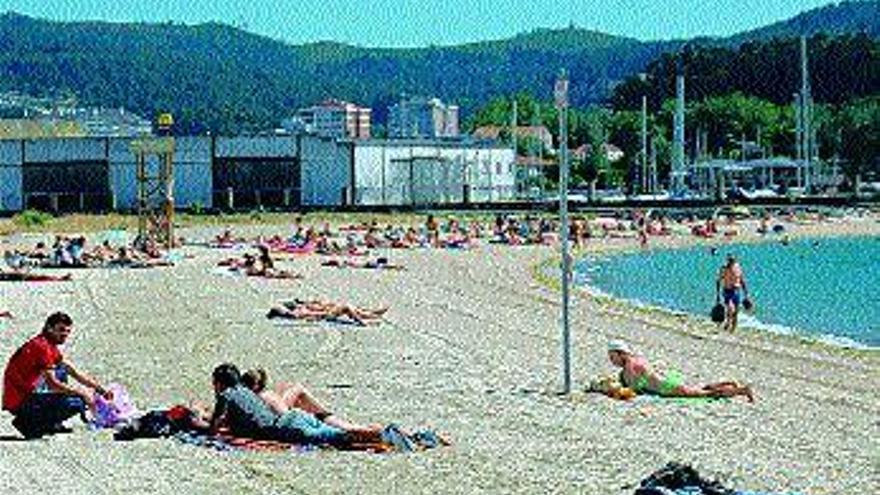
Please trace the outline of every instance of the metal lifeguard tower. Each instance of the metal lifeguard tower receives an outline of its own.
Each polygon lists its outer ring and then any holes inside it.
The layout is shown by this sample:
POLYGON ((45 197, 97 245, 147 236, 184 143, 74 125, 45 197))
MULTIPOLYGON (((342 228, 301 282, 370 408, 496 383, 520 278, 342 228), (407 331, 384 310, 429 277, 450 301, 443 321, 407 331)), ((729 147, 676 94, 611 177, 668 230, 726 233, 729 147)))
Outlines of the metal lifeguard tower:
POLYGON ((171 114, 164 113, 159 115, 158 121, 159 137, 144 137, 133 141, 130 146, 136 162, 138 229, 138 236, 135 243, 136 248, 144 250, 151 246, 161 247, 168 249, 174 247, 173 219, 174 213, 174 157, 175 145, 173 137, 169 135, 173 120, 171 114))

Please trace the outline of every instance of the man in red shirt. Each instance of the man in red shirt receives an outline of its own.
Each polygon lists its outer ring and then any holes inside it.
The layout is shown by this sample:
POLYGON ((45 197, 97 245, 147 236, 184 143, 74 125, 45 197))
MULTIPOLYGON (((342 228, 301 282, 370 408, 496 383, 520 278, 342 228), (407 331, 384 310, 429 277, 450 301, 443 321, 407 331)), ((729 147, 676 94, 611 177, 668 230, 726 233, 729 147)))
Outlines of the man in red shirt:
POLYGON ((87 407, 93 406, 95 391, 112 400, 112 394, 101 386, 91 377, 79 371, 62 356, 58 346, 64 344, 72 330, 73 324, 71 317, 63 312, 55 312, 48 317, 41 333, 32 338, 18 349, 9 360, 4 373, 2 407, 14 415, 13 425, 27 439, 38 438, 44 435, 71 431, 63 426, 63 421, 77 414, 84 415, 87 407), (66 384, 67 374, 87 388, 66 384))

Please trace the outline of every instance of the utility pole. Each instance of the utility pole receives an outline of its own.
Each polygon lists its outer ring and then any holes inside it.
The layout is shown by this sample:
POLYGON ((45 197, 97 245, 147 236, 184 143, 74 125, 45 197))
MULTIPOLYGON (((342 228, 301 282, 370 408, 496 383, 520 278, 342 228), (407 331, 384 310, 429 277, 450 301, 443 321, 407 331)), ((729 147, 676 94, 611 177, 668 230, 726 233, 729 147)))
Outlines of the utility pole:
POLYGON ((511 138, 514 152, 516 155, 517 145, 517 131, 518 111, 517 102, 515 98, 512 103, 511 131, 511 138))
POLYGON ((794 103, 795 110, 796 158, 797 167, 796 168, 797 186, 798 188, 802 187, 802 171, 803 149, 803 141, 802 137, 803 133, 801 94, 798 93, 794 95, 795 102, 794 103))
MULTIPOLYGON (((513 153, 513 160, 514 158, 513 168, 515 172, 515 181, 519 173, 519 169, 517 166, 517 151, 518 147, 517 138, 517 122, 518 118, 517 111, 518 111, 516 98, 514 97, 512 104, 511 126, 510 130, 513 153)), ((522 188, 525 189, 525 182, 523 179, 520 183, 522 188)))
POLYGON ((655 140, 652 138, 650 142, 650 159, 651 175, 651 179, 649 187, 652 192, 658 190, 657 167, 657 155, 656 151, 655 140))
POLYGON ((672 174, 673 194, 679 195, 684 193, 686 169, 684 148, 685 134, 685 84, 683 62, 684 54, 682 50, 678 55, 676 82, 676 102, 674 120, 674 134, 673 153, 672 174))
POLYGON ((812 142, 811 122, 812 114, 812 102, 809 82, 808 63, 807 40, 806 36, 802 36, 800 40, 801 54, 801 72, 802 78, 801 93, 802 115, 803 124, 802 127, 802 137, 804 145, 805 189, 809 190, 812 184, 812 170, 811 161, 813 149, 812 142))
POLYGON ((559 126, 560 132, 559 141, 560 177, 559 191, 560 197, 560 224, 561 229, 560 238, 562 258, 561 268, 562 294, 562 315, 563 393, 567 395, 571 393, 571 344, 569 320, 569 291, 571 263, 569 251, 568 194, 569 171, 567 142, 568 78, 565 70, 562 70, 554 88, 555 103, 559 114, 559 126))
POLYGON ((641 151, 640 155, 641 163, 641 178, 642 192, 645 193, 650 191, 648 184, 648 168, 647 145, 647 95, 644 89, 646 85, 647 74, 641 72, 640 76, 643 86, 641 120, 641 151))

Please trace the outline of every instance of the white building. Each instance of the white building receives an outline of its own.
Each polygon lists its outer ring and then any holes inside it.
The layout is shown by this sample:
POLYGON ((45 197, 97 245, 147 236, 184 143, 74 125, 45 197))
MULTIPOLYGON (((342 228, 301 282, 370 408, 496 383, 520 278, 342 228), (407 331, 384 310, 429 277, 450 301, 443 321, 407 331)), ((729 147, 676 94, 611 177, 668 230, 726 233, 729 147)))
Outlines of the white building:
POLYGON ((358 106, 348 102, 330 99, 316 105, 298 110, 296 116, 282 121, 282 127, 294 134, 302 132, 313 133, 321 137, 344 139, 369 139, 371 135, 371 109, 358 106))
MULTIPOLYGON (((336 143, 345 150, 326 148, 320 153, 303 151, 303 191, 313 191, 318 196, 337 200, 339 194, 343 196, 346 204, 359 205, 398 205, 447 204, 504 201, 515 199, 516 183, 512 149, 493 145, 432 140, 367 140, 336 143), (321 177, 331 182, 307 183, 307 176, 315 177, 317 170, 345 171, 331 177, 325 171, 321 177)), ((303 193, 303 204, 329 204, 322 202, 310 202, 309 193, 303 193)))
POLYGON ((443 138, 459 136, 459 108, 455 105, 447 105, 437 98, 432 98, 414 97, 416 98, 405 99, 389 108, 388 135, 392 138, 443 138))

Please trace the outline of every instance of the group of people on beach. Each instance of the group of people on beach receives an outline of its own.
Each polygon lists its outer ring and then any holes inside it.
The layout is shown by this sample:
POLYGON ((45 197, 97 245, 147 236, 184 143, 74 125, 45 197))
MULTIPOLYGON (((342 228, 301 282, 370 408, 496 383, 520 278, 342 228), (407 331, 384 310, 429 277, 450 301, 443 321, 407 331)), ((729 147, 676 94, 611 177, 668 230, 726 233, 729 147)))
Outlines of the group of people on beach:
MULTIPOLYGON (((372 425, 359 425, 339 417, 327 409, 303 385, 278 383, 275 387, 268 387, 268 376, 265 370, 258 368, 242 374, 234 364, 224 363, 214 369, 212 379, 216 400, 213 409, 195 405, 194 425, 210 432, 226 431, 235 436, 309 444, 323 444, 346 448, 366 448, 391 441, 405 441, 406 435, 398 429, 372 425)), ((57 312, 48 316, 40 333, 27 341, 12 354, 4 370, 2 408, 14 415, 13 426, 27 439, 72 431, 63 424, 69 418, 79 415, 84 419, 88 411, 93 410, 97 399, 113 400, 113 392, 95 378, 81 370, 62 354, 60 347, 67 342, 73 330, 73 320, 67 313, 57 312)), ((663 375, 655 371, 646 359, 636 353, 624 342, 614 341, 609 344, 608 355, 612 364, 620 368, 619 383, 637 393, 647 393, 666 397, 707 398, 744 396, 750 401, 755 400, 751 388, 733 381, 726 381, 698 386, 687 385, 673 375, 663 375)), ((321 308, 319 301, 304 302, 306 308, 321 308)), ((367 315, 359 314, 351 317, 361 318, 367 315)))
POLYGON ((62 269, 95 268, 148 268, 175 265, 172 261, 168 260, 154 244, 147 244, 138 249, 128 245, 113 246, 108 239, 89 248, 86 236, 69 237, 58 234, 50 247, 44 242, 38 242, 30 249, 12 249, 4 251, 4 261, 6 268, 0 271, 0 281, 31 281, 36 282, 59 281, 68 281, 72 279, 72 274, 55 275, 33 272, 33 268, 62 269))
MULTIPOLYGON (((266 371, 258 369, 241 374, 235 365, 227 363, 217 367, 212 375, 217 401, 212 411, 200 415, 211 432, 225 426, 235 434, 288 441, 324 443, 343 446, 380 442, 383 429, 375 425, 363 426, 345 421, 328 412, 306 389, 298 385, 267 387, 266 371)), ((27 341, 10 358, 4 373, 3 408, 14 415, 13 425, 28 439, 68 430, 62 423, 70 417, 83 414, 93 406, 97 396, 111 400, 113 392, 76 367, 62 355, 59 347, 66 342, 73 328, 70 315, 58 312, 48 316, 40 334, 27 341), (70 378, 80 385, 70 384, 70 378)), ((678 397, 729 397, 743 395, 751 401, 754 397, 749 387, 729 381, 698 386, 690 386, 655 372, 645 358, 635 353, 625 343, 615 342, 609 346, 609 360, 620 369, 619 384, 636 392, 678 397)), ((466 244, 483 235, 483 226, 476 222, 464 225, 452 218, 442 227, 435 217, 429 215, 422 231, 381 228, 374 222, 349 228, 344 252, 363 248, 392 247, 397 243, 442 247, 460 241, 466 244), (361 245, 351 232, 364 232, 361 245)), ((270 308, 267 318, 287 318, 311 321, 348 319, 360 326, 381 320, 389 308, 365 308, 328 301, 294 299, 270 308)), ((59 237, 51 250, 39 244, 28 254, 15 253, 30 259, 48 259, 51 263, 88 264, 130 258, 130 247, 115 249, 105 242, 87 251, 85 238, 64 239, 59 237)), ((735 331, 739 305, 749 300, 744 273, 734 257, 730 255, 719 272, 716 285, 716 298, 725 304, 725 329, 735 331)), ((492 229, 492 238, 508 244, 549 242, 557 226, 553 221, 532 217, 520 221, 498 215, 492 229)), ((292 278, 296 275, 276 269, 270 242, 258 245, 258 254, 220 262, 250 275, 271 278, 292 278)), ((295 235, 288 242, 328 246, 331 233, 327 226, 321 229, 306 228, 298 221, 295 235)), ((358 267, 362 265, 347 260, 324 262, 326 266, 358 267)), ((375 261, 375 267, 401 269, 384 258, 375 261)), ((572 234, 575 239, 586 234, 576 220, 572 234)), ((235 239, 227 230, 217 241, 221 244, 235 239)), ((23 267, 19 259, 9 266, 23 267)), ((0 317, 12 317, 8 312, 0 312, 0 317)), ((649 219, 643 218, 640 225, 649 225, 649 219)), ((665 230, 660 223, 651 228, 665 230)))
MULTIPOLYGON (((320 403, 309 390, 299 384, 280 383, 270 389, 266 371, 259 368, 242 374, 234 364, 224 363, 213 369, 212 380, 216 401, 212 409, 194 403, 193 426, 211 433, 225 431, 234 436, 304 444, 318 444, 346 448, 370 448, 390 442, 407 442, 406 435, 397 426, 359 425, 337 416, 320 403)), ((27 341, 12 354, 4 370, 2 408, 14 416, 12 424, 27 440, 71 431, 63 422, 74 416, 86 417, 99 399, 113 400, 113 391, 74 365, 60 350, 73 332, 73 320, 67 313, 57 312, 48 316, 40 333, 27 341)))

